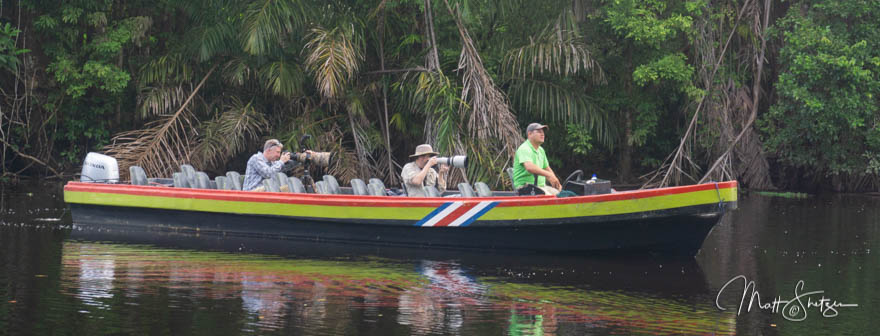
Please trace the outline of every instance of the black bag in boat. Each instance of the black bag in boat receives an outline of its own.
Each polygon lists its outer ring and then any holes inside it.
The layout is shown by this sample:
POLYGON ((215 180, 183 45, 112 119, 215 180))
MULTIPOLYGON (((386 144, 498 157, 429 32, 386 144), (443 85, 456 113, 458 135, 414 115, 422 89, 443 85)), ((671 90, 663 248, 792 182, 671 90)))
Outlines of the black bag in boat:
POLYGON ((544 195, 545 193, 542 189, 533 184, 526 184, 518 189, 517 188, 517 192, 519 196, 525 196, 544 195))

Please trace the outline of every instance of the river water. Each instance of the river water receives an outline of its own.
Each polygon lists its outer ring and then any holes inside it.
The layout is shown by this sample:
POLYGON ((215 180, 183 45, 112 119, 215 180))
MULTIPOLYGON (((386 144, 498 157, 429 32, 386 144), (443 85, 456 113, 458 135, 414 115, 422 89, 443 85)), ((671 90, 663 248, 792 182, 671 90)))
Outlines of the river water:
POLYGON ((880 303, 880 197, 853 195, 815 195, 802 198, 784 198, 741 192, 739 209, 727 214, 714 229, 695 258, 521 255, 320 244, 288 241, 91 229, 72 224, 58 183, 0 187, 0 335, 532 335, 875 335, 880 303))

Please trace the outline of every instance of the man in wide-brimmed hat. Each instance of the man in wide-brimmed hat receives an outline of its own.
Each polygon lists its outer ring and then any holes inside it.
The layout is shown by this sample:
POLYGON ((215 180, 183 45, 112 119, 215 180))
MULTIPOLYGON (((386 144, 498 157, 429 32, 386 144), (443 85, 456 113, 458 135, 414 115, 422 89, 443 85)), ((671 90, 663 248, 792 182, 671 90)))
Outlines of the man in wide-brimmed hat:
POLYGON ((426 197, 427 195, 423 187, 428 186, 434 186, 441 192, 446 189, 446 174, 450 167, 441 163, 439 173, 432 168, 437 162, 435 156, 439 154, 433 150, 430 144, 422 144, 416 147, 414 154, 410 155, 411 158, 415 158, 415 161, 407 163, 403 168, 401 174, 409 197, 426 197))
POLYGON ((543 125, 539 123, 532 123, 528 125, 526 130, 527 140, 519 146, 514 156, 513 179, 513 184, 515 189, 521 188, 527 184, 533 184, 544 191, 544 193, 554 195, 558 194, 561 189, 560 183, 557 177, 551 168, 544 150, 541 146, 544 142, 545 138, 545 130, 549 129, 548 125, 543 125))

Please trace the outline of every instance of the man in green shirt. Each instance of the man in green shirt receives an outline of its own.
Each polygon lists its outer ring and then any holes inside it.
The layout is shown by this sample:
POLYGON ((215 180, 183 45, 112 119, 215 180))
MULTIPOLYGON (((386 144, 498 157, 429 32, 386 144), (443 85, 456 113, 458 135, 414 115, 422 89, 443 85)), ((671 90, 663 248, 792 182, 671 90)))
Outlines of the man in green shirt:
POLYGON ((526 132, 527 136, 527 140, 519 146, 514 157, 513 178, 513 184, 515 189, 519 189, 526 184, 535 184, 535 178, 537 175, 537 182, 536 186, 544 190, 545 194, 556 195, 561 189, 560 183, 556 175, 550 167, 544 149, 540 146, 544 143, 545 135, 545 131, 549 127, 538 123, 532 123, 527 126, 526 132), (546 186, 548 181, 551 186, 546 186))

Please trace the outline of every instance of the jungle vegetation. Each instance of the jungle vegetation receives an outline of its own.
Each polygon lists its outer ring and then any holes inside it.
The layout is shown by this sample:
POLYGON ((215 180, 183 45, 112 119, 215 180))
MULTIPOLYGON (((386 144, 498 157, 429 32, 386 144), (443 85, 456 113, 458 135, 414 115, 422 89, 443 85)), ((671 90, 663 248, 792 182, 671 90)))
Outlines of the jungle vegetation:
POLYGON ((335 152, 334 166, 323 169, 343 180, 378 177, 396 186, 399 169, 418 143, 432 143, 441 153, 470 155, 468 174, 458 171, 453 179, 488 182, 497 187, 510 186, 503 168, 509 167, 514 150, 524 139, 524 126, 536 120, 551 125, 545 148, 560 179, 575 169, 634 186, 674 185, 735 178, 748 188, 855 191, 880 189, 880 2, 854 0, 360 0, 77 0, 71 1, 21 0, 0 2, 0 151, 3 180, 26 176, 61 176, 76 172, 87 151, 99 151, 118 157, 123 172, 129 164, 142 166, 150 176, 168 176, 184 162, 213 174, 244 169, 245 161, 267 138, 278 138, 295 150, 301 134, 313 134, 312 149, 335 152))

